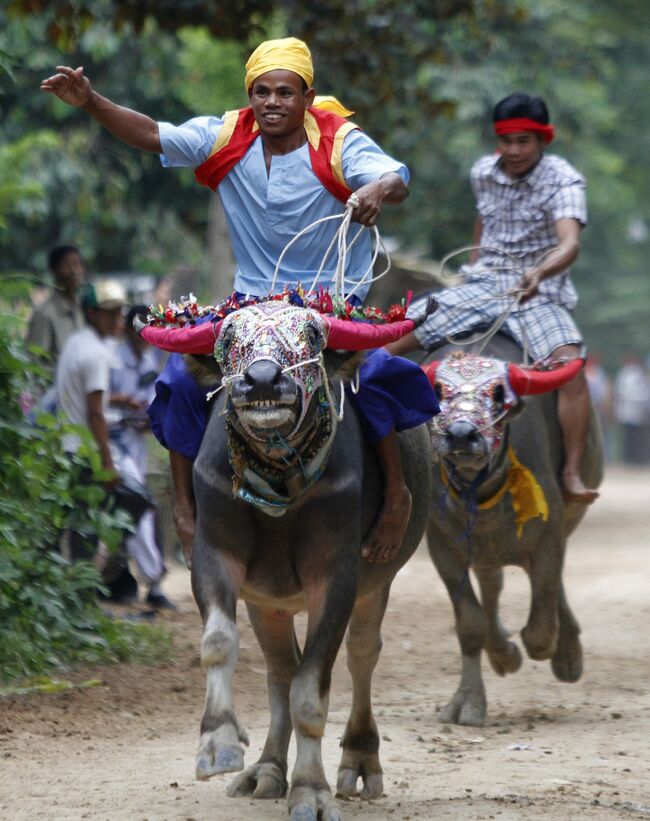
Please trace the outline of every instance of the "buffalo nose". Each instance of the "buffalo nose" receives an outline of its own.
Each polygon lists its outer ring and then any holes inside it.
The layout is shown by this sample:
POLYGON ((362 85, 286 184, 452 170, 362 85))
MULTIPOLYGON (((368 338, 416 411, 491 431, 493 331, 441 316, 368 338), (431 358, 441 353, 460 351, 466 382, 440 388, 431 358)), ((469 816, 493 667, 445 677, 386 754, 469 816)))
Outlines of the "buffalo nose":
POLYGON ((476 428, 472 423, 465 421, 456 421, 449 425, 445 433, 449 449, 453 451, 457 451, 464 450, 470 447, 478 441, 478 436, 476 428))
POLYGON ((271 360, 262 359, 253 363, 245 370, 244 377, 247 387, 247 393, 250 400, 271 398, 279 389, 282 375, 282 369, 277 363, 271 360))

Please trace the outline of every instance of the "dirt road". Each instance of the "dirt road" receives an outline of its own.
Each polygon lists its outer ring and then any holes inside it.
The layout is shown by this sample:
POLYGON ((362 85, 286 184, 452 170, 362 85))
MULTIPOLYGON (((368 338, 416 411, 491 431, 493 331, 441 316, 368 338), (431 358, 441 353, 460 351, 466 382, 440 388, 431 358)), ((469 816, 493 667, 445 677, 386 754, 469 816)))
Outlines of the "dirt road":
MULTIPOLYGON (((484 729, 440 725, 435 715, 458 685, 459 657, 448 598, 424 551, 419 552, 396 579, 385 623, 385 648, 375 676, 375 705, 382 738, 385 797, 371 803, 339 802, 345 819, 546 819, 550 820, 650 818, 650 472, 610 469, 600 499, 570 544, 565 576, 569 598, 583 629, 586 673, 578 684, 558 684, 546 663, 525 661, 519 673, 500 680, 484 662, 490 716, 484 729)), ((112 821, 279 821, 286 817, 284 803, 228 799, 223 792, 230 775, 201 784, 192 777, 205 682, 196 656, 201 629, 190 595, 187 571, 177 567, 166 587, 182 605, 182 612, 167 619, 177 638, 175 661, 153 668, 125 666, 75 672, 75 680, 100 677, 105 686, 53 695, 0 700, 0 818, 15 821, 38 819, 112 821)), ((242 651, 235 682, 237 714, 252 738, 247 762, 254 761, 265 738, 267 714, 263 662, 242 609, 242 651)), ((349 708, 349 679, 342 656, 336 664, 324 750, 326 773, 334 784, 339 754, 338 743, 349 708)), ((526 578, 520 570, 509 569, 503 601, 504 622, 516 633, 525 623, 529 599, 526 578)))

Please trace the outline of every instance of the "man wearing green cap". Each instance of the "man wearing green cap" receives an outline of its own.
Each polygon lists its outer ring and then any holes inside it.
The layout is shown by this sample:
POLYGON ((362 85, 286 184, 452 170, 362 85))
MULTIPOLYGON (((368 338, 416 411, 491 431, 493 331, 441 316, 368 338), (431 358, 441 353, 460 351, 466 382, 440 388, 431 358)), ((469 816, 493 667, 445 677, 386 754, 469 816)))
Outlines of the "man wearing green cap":
MULTIPOLYGON (((107 415, 110 398, 110 367, 112 359, 109 343, 110 338, 120 333, 122 323, 121 310, 125 302, 125 294, 120 284, 111 280, 96 285, 86 284, 82 295, 81 304, 86 324, 70 336, 65 343, 57 364, 56 375, 57 406, 71 424, 89 429, 96 443, 102 466, 111 476, 107 484, 111 489, 118 483, 118 475, 110 448, 107 415)), ((92 559, 97 546, 96 540, 73 530, 70 534, 71 560, 92 559)), ((75 433, 64 435, 63 446, 67 453, 76 453, 81 445, 81 438, 75 433)), ((130 594, 134 595, 137 585, 132 578, 130 594)))

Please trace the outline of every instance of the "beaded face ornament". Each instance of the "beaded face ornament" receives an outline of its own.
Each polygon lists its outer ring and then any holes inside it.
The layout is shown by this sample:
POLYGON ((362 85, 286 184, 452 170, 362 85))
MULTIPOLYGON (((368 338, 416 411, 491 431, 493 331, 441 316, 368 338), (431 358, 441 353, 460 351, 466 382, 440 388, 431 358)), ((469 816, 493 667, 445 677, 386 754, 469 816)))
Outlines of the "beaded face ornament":
POLYGON ((222 325, 214 350, 214 356, 221 369, 227 385, 242 377, 253 363, 262 360, 269 360, 277 364, 283 372, 289 374, 299 390, 302 401, 300 416, 296 423, 294 431, 300 426, 313 395, 322 384, 322 350, 325 346, 326 338, 325 323, 321 316, 311 310, 293 306, 281 301, 271 301, 243 308, 227 316, 222 325))
POLYGON ((489 452, 499 448, 503 438, 506 412, 517 403, 517 397, 509 384, 507 363, 494 359, 461 352, 454 352, 437 365, 435 372, 435 387, 440 403, 440 414, 433 419, 432 427, 435 435, 444 436, 446 430, 454 422, 468 422, 483 436, 489 452))

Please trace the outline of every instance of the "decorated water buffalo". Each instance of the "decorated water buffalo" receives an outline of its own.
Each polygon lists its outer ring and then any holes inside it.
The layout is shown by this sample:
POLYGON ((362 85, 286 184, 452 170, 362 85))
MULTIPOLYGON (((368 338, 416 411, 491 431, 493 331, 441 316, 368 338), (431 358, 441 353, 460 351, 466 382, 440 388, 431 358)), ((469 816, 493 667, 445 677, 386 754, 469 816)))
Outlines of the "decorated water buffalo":
MULTIPOLYGON (((530 616, 520 635, 530 659, 550 659, 553 672, 560 681, 575 682, 582 674, 582 653, 578 624, 568 604, 561 576, 567 539, 584 515, 585 506, 563 502, 560 480, 563 462, 563 450, 556 410, 556 388, 573 377, 582 364, 579 359, 549 371, 528 370, 515 364, 522 354, 513 342, 497 335, 482 355, 473 355, 449 346, 434 352, 437 360, 425 368, 441 404, 441 412, 432 422, 432 440, 437 464, 434 473, 434 502, 427 529, 429 552, 451 598, 462 656, 461 680, 455 695, 439 714, 442 721, 481 726, 486 718, 487 700, 481 672, 481 654, 484 649, 494 670, 500 675, 517 671, 522 663, 520 651, 499 619, 498 606, 505 565, 522 566, 531 580, 530 616), (481 601, 476 597, 469 574, 470 566, 478 581, 481 601)), ((581 472, 589 487, 596 487, 602 479, 602 447, 594 413, 581 472)))
MULTIPOLYGON (((374 453, 366 443, 351 403, 341 404, 342 379, 357 369, 352 355, 324 351, 325 346, 342 348, 340 328, 312 311, 273 301, 232 312, 218 328, 192 332, 195 339, 203 334, 214 347, 225 390, 219 393, 193 472, 198 518, 192 556, 192 588, 204 622, 200 656, 207 673, 207 690, 195 771, 200 779, 243 769, 246 736, 233 710, 233 680, 239 644, 236 616, 236 599, 243 598, 266 661, 271 723, 260 758, 238 776, 228 788, 229 797, 277 798, 288 793, 289 816, 296 821, 335 821, 341 817, 324 772, 320 748, 328 711, 331 670, 347 626, 347 660, 353 687, 352 709, 343 737, 337 789, 343 796, 354 795, 361 778, 363 798, 379 798, 383 789, 378 733, 370 704, 371 678, 382 646, 380 629, 393 577, 414 551, 424 532, 430 503, 432 464, 429 435, 424 425, 399 434, 404 470, 413 501, 410 523, 399 554, 392 562, 371 564, 361 558, 362 539, 370 529, 381 506, 382 480, 374 453), (305 609, 308 617, 305 644, 300 649, 294 630, 294 615, 305 609), (292 731, 296 739, 296 760, 289 786, 287 782, 287 753, 292 731)), ((193 346, 194 353, 206 352, 204 342, 193 346)))

